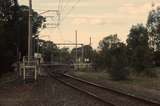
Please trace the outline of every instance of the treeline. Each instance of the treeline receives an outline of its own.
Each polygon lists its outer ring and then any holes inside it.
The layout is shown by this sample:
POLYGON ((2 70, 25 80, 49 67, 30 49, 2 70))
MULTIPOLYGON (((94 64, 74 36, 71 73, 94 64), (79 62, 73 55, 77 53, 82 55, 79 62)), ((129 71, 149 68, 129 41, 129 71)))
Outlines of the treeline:
MULTIPOLYGON (((14 69, 10 66, 15 62, 16 62, 18 57, 21 56, 21 57, 25 55, 26 55, 27 51, 28 33, 28 7, 26 6, 21 6, 19 5, 17 0, 0 0, 0 50, 0 68, 1 66, 0 74, 14 69)), ((37 13, 38 12, 33 11, 33 20, 32 18, 33 24, 33 38, 35 38, 37 36, 38 30, 41 26, 45 19, 37 13)))
POLYGON ((41 53, 45 63, 69 63, 70 60, 71 62, 72 57, 71 59, 71 55, 69 49, 70 48, 62 48, 56 47, 58 46, 51 41, 39 40, 39 44, 38 47, 39 45, 38 49, 36 46, 36 51, 37 53, 41 53))
MULTIPOLYGON (((142 24, 133 25, 130 30, 127 39, 125 43, 119 39, 117 34, 113 34, 108 36, 101 40, 99 44, 98 51, 94 50, 90 45, 85 45, 77 49, 77 56, 80 61, 85 62, 89 62, 95 65, 97 69, 103 70, 107 70, 107 71, 114 80, 119 80, 128 79, 131 73, 138 74, 138 75, 143 74, 151 77, 155 77, 157 75, 155 71, 150 69, 154 67, 160 66, 160 12, 160 8, 156 9, 151 11, 150 10, 146 26, 142 24), (84 53, 83 55, 82 50, 84 53)), ((27 52, 28 34, 28 7, 19 5, 17 0, 1 0, 0 3, 0 50, 1 48, 0 55, 0 61, 1 69, 0 74, 12 69, 11 64, 17 61, 17 58, 25 56, 27 52)), ((33 32, 33 40, 35 47, 35 52, 41 52, 44 58, 44 61, 49 62, 54 62, 58 61, 64 63, 74 63, 76 56, 75 54, 76 50, 74 47, 71 51, 67 48, 58 48, 53 42, 49 41, 43 41, 45 40, 36 41, 39 33, 39 28, 41 28, 44 21, 45 23, 45 18, 33 10, 33 24, 32 28, 33 32)))
MULTIPOLYGON (((38 48, 36 45, 36 52, 41 53, 43 58, 44 58, 44 62, 54 63, 58 63, 71 64, 76 63, 76 48, 70 49, 65 47, 61 48, 57 47, 57 45, 51 41, 39 40, 39 43, 38 48)), ((88 61, 86 61, 86 62, 90 62, 92 61, 93 63, 93 57, 95 57, 94 54, 96 54, 96 51, 94 50, 93 49, 90 45, 83 45, 82 47, 78 47, 77 50, 77 58, 79 62, 85 62, 86 58, 88 61)))
POLYGON ((126 43, 121 42, 117 34, 110 35, 101 40, 99 44, 99 49, 100 49, 97 53, 97 57, 95 63, 98 68, 107 70, 107 71, 114 80, 121 80, 128 79, 130 74, 146 75, 147 76, 152 77, 156 77, 157 75, 156 71, 152 69, 154 68, 152 67, 156 67, 160 66, 160 16, 160 9, 159 7, 155 10, 150 11, 148 18, 147 23, 145 26, 142 24, 133 25, 131 28, 127 37, 126 43))

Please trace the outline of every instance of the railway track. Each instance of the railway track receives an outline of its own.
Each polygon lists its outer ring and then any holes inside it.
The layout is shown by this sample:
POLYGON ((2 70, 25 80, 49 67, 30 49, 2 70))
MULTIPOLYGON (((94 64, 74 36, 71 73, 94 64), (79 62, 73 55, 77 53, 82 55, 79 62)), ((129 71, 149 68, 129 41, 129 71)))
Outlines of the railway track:
POLYGON ((90 96, 91 96, 100 101, 107 104, 107 105, 114 106, 160 106, 160 103, 156 101, 148 100, 144 98, 135 97, 134 95, 122 93, 122 92, 114 90, 113 89, 104 87, 100 85, 89 82, 85 80, 65 74, 58 74, 58 77, 55 77, 55 73, 53 73, 49 74, 57 80, 64 84, 73 88, 80 91, 81 92, 85 93, 90 96))
POLYGON ((83 93, 101 102, 105 104, 107 105, 105 106, 117 106, 115 105, 100 98, 96 95, 92 93, 80 88, 76 86, 71 85, 73 84, 67 83, 65 80, 61 79, 61 78, 59 75, 63 75, 61 74, 58 75, 58 78, 56 74, 55 76, 55 73, 49 73, 50 76, 60 82, 67 86, 68 86, 83 93), (60 78, 59 78, 59 77, 60 77, 60 78))

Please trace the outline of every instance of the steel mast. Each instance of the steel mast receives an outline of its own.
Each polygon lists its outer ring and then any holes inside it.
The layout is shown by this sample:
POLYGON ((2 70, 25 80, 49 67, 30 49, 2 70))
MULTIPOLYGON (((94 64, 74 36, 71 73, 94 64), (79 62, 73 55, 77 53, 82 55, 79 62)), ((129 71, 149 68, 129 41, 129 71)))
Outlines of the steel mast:
POLYGON ((32 57, 33 56, 32 49, 32 0, 29 0, 29 18, 28 31, 28 59, 32 57))

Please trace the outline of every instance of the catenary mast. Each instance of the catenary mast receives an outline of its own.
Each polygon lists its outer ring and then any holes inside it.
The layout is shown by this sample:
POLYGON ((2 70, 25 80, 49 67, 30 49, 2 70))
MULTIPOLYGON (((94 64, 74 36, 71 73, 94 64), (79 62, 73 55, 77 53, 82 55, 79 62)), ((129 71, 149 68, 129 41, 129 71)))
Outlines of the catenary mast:
POLYGON ((32 57, 33 56, 32 49, 32 0, 29 0, 29 22, 28 26, 29 24, 28 29, 28 58, 32 57))

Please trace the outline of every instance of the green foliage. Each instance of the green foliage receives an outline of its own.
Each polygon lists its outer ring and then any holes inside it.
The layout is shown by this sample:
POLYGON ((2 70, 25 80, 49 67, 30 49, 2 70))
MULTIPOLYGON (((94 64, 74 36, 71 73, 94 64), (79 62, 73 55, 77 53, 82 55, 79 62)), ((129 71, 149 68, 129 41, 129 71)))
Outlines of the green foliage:
POLYGON ((108 68, 106 67, 110 68, 111 66, 111 58, 112 54, 109 52, 112 47, 120 41, 118 37, 117 38, 117 34, 113 34, 115 35, 110 35, 104 38, 102 38, 104 39, 100 41, 99 46, 100 51, 99 52, 97 56, 98 56, 97 60, 97 64, 101 64, 100 63, 102 64, 100 66, 104 68, 108 68))
POLYGON ((159 51, 160 49, 160 17, 159 19, 160 13, 160 7, 157 7, 157 9, 150 11, 147 22, 147 27, 149 34, 150 40, 149 38, 150 47, 154 49, 155 51, 159 51))
POLYGON ((152 58, 153 60, 152 55, 152 51, 153 50, 149 49, 148 39, 149 40, 147 29, 141 24, 138 24, 134 26, 133 25, 128 36, 127 42, 127 46, 130 51, 131 59, 130 57, 130 62, 131 66, 135 68, 137 72, 141 72, 142 70, 142 73, 144 69, 147 68, 151 67, 153 65, 152 58))
POLYGON ((105 60, 103 56, 105 55, 101 55, 104 53, 101 51, 97 51, 94 55, 94 61, 93 62, 96 68, 97 70, 97 68, 102 69, 102 70, 106 68, 105 64, 105 60))
POLYGON ((17 19, 16 15, 17 16, 16 12, 18 8, 17 3, 17 1, 15 0, 1 0, 0 3, 0 38, 1 36, 0 42, 0 46, 1 50, 0 55, 1 61, 0 59, 1 69, 0 73, 6 72, 4 71, 6 70, 10 70, 10 66, 15 59, 16 53, 16 35, 14 31, 16 30, 14 30, 15 20, 17 19))
POLYGON ((149 68, 153 67, 154 63, 153 65, 153 54, 152 50, 151 50, 147 48, 141 47, 143 46, 138 46, 135 50, 135 51, 132 56, 133 57, 132 60, 132 65, 136 70, 136 72, 141 73, 141 72, 145 72, 146 67, 147 68, 149 68))
MULTIPOLYGON (((22 56, 28 55, 25 53, 27 53, 28 43, 28 14, 29 8, 26 6, 19 6, 19 10, 17 11, 18 17, 18 19, 16 23, 17 23, 16 25, 16 29, 18 37, 18 39, 17 39, 19 43, 20 44, 16 44, 18 45, 20 50, 19 51, 21 52, 22 56)), ((33 23, 32 28, 33 36, 33 40, 34 42, 34 38, 38 36, 37 34, 39 33, 39 28, 41 28, 43 22, 45 22, 45 18, 43 17, 33 10, 32 9, 33 13, 32 22, 33 23)))
POLYGON ((69 50, 69 48, 61 48, 60 51, 60 55, 59 53, 60 57, 58 58, 60 58, 60 62, 63 63, 72 63, 71 56, 69 50))
POLYGON ((111 67, 109 71, 108 71, 110 75, 112 78, 112 79, 117 80, 123 80, 128 79, 129 74, 129 70, 127 69, 128 63, 127 48, 125 44, 120 42, 115 44, 114 44, 110 51, 111 55, 112 53, 111 60, 111 67))
MULTIPOLYGON (((28 31, 28 7, 26 6, 19 6, 17 2, 17 0, 1 0, 0 3, 0 37, 1 37, 0 42, 0 46, 1 50, 0 55, 1 60, 0 63, 3 67, 1 68, 6 71, 10 69, 11 69, 11 64, 16 61, 17 61, 18 54, 22 54, 20 55, 22 56, 26 55, 27 51, 27 47, 28 31)), ((33 34, 36 34, 41 26, 41 25, 45 20, 42 16, 38 15, 38 13, 34 11, 33 12, 33 34)))
POLYGON ((160 17, 159 19, 160 13, 160 7, 158 7, 154 10, 151 10, 148 17, 147 23, 147 27, 149 35, 149 47, 153 49, 154 51, 153 58, 154 56, 153 60, 154 58, 154 62, 156 66, 160 66, 160 17))
POLYGON ((51 41, 48 41, 40 40, 39 43, 40 54, 41 52, 45 62, 49 62, 60 63, 70 63, 71 61, 71 56, 69 52, 69 49, 67 48, 61 48, 61 49, 57 47, 58 46, 51 41))
POLYGON ((54 55, 58 56, 57 52, 58 54, 58 49, 56 45, 51 41, 47 41, 41 40, 39 42, 40 46, 39 44, 40 54, 41 52, 44 59, 44 61, 49 62, 51 62, 51 59, 53 55, 54 55))
POLYGON ((120 42, 119 37, 118 39, 117 35, 111 35, 107 37, 105 37, 101 42, 100 40, 99 46, 100 50, 98 54, 97 55, 97 61, 96 61, 99 66, 100 64, 100 67, 102 67, 108 70, 108 72, 112 79, 117 80, 124 80, 128 78, 129 72, 126 67, 127 67, 128 63, 128 58, 127 54, 128 52, 127 48, 125 44, 120 42))
POLYGON ((160 51, 155 51, 153 55, 153 59, 156 66, 160 66, 160 51))
POLYGON ((100 41, 99 46, 100 49, 102 49, 102 51, 108 50, 108 49, 112 48, 113 44, 115 44, 119 42, 120 40, 117 36, 117 34, 112 34, 114 35, 110 35, 102 39, 104 40, 100 41))
POLYGON ((128 36, 127 43, 129 45, 127 45, 130 50, 134 51, 134 49, 135 49, 139 46, 148 47, 148 39, 149 41, 147 29, 141 24, 136 24, 138 25, 133 25, 131 29, 130 28, 130 32, 128 36))

